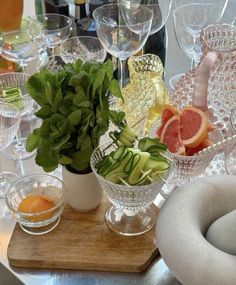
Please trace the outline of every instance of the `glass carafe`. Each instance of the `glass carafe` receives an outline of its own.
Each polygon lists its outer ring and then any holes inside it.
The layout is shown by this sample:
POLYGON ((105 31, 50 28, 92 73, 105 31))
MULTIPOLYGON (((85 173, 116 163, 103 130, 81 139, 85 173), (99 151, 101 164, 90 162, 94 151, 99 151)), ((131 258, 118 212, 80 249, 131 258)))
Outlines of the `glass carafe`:
POLYGON ((163 72, 163 66, 159 57, 152 54, 146 54, 139 56, 134 56, 128 59, 128 63, 130 82, 126 87, 122 89, 122 94, 124 98, 124 103, 119 102, 119 108, 126 113, 126 119, 128 124, 135 129, 138 134, 141 135, 147 134, 152 124, 159 116, 163 105, 168 103, 168 94, 162 78, 163 72))
POLYGON ((193 98, 193 104, 203 110, 208 112, 211 120, 215 121, 216 116, 218 119, 218 126, 226 136, 229 128, 229 121, 230 111, 233 105, 236 105, 236 28, 227 24, 215 24, 204 28, 201 33, 200 37, 202 52, 202 58, 197 70, 197 76, 193 98))

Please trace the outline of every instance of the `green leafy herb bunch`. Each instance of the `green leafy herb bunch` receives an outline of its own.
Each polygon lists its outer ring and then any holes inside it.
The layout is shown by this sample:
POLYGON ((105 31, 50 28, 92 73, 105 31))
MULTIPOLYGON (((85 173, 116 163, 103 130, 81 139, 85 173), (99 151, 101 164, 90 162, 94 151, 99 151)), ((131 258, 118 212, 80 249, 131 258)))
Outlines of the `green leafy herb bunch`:
POLYGON ((47 172, 55 170, 59 164, 67 166, 69 170, 80 173, 87 173, 91 171, 90 166, 90 158, 93 151, 99 144, 100 137, 108 130, 110 119, 114 122, 117 123, 124 118, 124 114, 109 110, 108 93, 116 97, 122 98, 118 82, 117 80, 113 79, 113 68, 110 59, 103 63, 91 62, 83 63, 79 60, 72 64, 67 64, 55 74, 45 69, 32 75, 27 82, 26 87, 30 96, 39 104, 40 108, 34 115, 42 119, 41 126, 33 131, 27 138, 26 149, 30 152, 37 148, 36 163, 41 166, 47 172))

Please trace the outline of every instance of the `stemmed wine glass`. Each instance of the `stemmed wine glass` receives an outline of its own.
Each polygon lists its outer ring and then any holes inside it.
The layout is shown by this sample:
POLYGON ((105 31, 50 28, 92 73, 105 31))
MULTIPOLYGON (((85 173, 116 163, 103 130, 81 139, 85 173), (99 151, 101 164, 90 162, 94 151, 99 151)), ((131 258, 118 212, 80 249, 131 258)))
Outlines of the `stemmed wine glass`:
MULTIPOLYGON (((21 117, 22 117, 28 113, 31 109, 33 104, 33 100, 31 98, 27 93, 25 86, 25 84, 30 75, 23 73, 8 73, 4 74, 0 74, 0 94, 2 91, 2 89, 9 87, 19 87, 21 91, 22 95, 22 102, 21 107, 19 112, 20 112, 21 117)), ((25 138, 21 138, 21 134, 20 127, 16 137, 16 140, 12 140, 11 144, 6 148, 5 147, 4 155, 8 158, 15 160, 19 160, 26 159, 31 157, 35 154, 34 153, 30 153, 25 150, 25 143, 26 139, 25 138)))
POLYGON ((6 33, 2 33, 0 36, 0 55, 4 58, 8 60, 16 63, 19 64, 25 74, 28 62, 32 61, 38 57, 38 51, 37 44, 36 44, 34 36, 26 29, 20 29, 18 30, 6 33))
POLYGON ((51 49, 52 56, 55 56, 55 48, 60 45, 63 41, 69 37, 72 29, 72 19, 64 15, 58 14, 40 14, 42 15, 37 15, 37 21, 41 24, 41 28, 42 28, 45 40, 45 45, 50 49, 51 49))
MULTIPOLYGON (((21 115, 19 109, 13 105, 2 101, 0 101, 0 152, 1 152, 8 147, 7 146, 11 143, 15 136, 19 127, 20 119, 21 115)), ((0 198, 4 198, 7 190, 12 183, 17 177, 17 175, 13 173, 7 172, 3 172, 2 170, 1 159, 0 161, 0 198)))
MULTIPOLYGON (((208 0, 205 2, 201 0, 175 0, 175 8, 173 12, 174 23, 175 33, 178 43, 180 47, 184 52, 191 60, 191 69, 195 67, 199 62, 201 57, 200 34, 203 27, 216 22, 220 21, 226 7, 228 0, 221 0, 217 1, 213 0, 208 0)), ((183 74, 179 74, 174 76, 170 79, 169 83, 172 89, 174 89, 176 83, 183 74)))
POLYGON ((93 15, 96 25, 97 35, 105 50, 112 55, 119 58, 121 67, 120 82, 120 86, 124 87, 125 84, 124 79, 124 72, 125 60, 129 57, 139 52, 143 47, 151 30, 151 27, 153 15, 152 11, 142 5, 134 5, 130 3, 127 7, 122 1, 117 4, 110 4, 101 6, 94 10, 93 15))

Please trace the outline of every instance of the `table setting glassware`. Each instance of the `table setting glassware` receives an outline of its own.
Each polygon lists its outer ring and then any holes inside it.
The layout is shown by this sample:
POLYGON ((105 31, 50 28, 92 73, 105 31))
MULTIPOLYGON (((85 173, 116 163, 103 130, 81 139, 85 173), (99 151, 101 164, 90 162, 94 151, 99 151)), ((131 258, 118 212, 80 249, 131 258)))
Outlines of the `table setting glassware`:
MULTIPOLYGON (((15 136, 18 130, 20 122, 20 116, 21 118, 20 112, 18 108, 11 104, 0 101, 0 152, 1 152, 8 147, 7 146, 11 143, 15 136)), ((0 198, 4 198, 7 190, 12 183, 12 182, 16 180, 17 176, 15 173, 7 172, 3 172, 2 169, 2 164, 0 159, 0 198)))
MULTIPOLYGON (((200 37, 203 56, 202 54, 200 63, 197 68, 191 70, 184 75, 177 83, 174 94, 170 98, 172 103, 180 109, 187 105, 193 105, 203 110, 207 115, 212 124, 216 127, 218 134, 212 141, 219 144, 224 138, 229 141, 223 141, 223 150, 221 143, 216 149, 216 151, 202 151, 199 156, 178 158, 177 156, 175 165, 180 166, 180 168, 175 168, 181 176, 181 162, 187 168, 184 174, 197 176, 201 173, 194 174, 194 170, 187 170, 188 166, 192 166, 192 162, 201 159, 201 155, 207 155, 207 157, 203 157, 204 163, 208 161, 209 166, 205 165, 205 169, 203 169, 202 174, 206 174, 211 175, 211 173, 216 174, 221 164, 217 156, 214 158, 218 151, 227 151, 227 146, 230 150, 234 141, 231 141, 229 130, 229 121, 230 111, 235 102, 235 80, 236 76, 235 53, 236 44, 235 29, 231 26, 227 24, 214 24, 203 28, 200 37)), ((167 197, 170 193, 165 186, 162 194, 167 197)), ((171 173, 174 174, 175 170, 171 173)), ((167 187, 169 182, 167 181, 167 187)))
POLYGON ((98 38, 89 36, 80 36, 78 37, 73 37, 62 42, 60 46, 60 51, 61 57, 65 63, 72 63, 78 59, 80 59, 83 61, 93 60, 92 61, 104 62, 105 59, 107 54, 105 50, 103 48, 98 38))
POLYGON ((42 25, 42 28, 46 47, 50 49, 51 51, 51 55, 55 57, 55 51, 56 47, 59 47, 62 42, 63 41, 69 37, 72 30, 72 19, 64 15, 56 14, 42 14, 36 16, 37 21, 42 25))
POLYGON ((8 190, 6 196, 6 203, 9 209, 13 214, 24 231, 30 234, 39 235, 47 233, 54 229, 60 223, 60 217, 64 208, 64 191, 65 191, 63 182, 58 178, 48 174, 36 174, 23 177, 14 183, 8 190))
MULTIPOLYGON (((191 60, 191 69, 197 66, 200 60, 201 56, 200 33, 203 27, 214 23, 219 22, 225 10, 228 1, 226 0, 217 1, 211 0, 204 2, 201 0, 196 0, 192 1, 188 0, 174 0, 174 6, 175 8, 173 12, 174 24, 175 33, 178 44, 182 50, 191 60)), ((171 88, 174 89, 175 84, 180 78, 184 74, 179 74, 172 77, 169 82, 171 88)))
POLYGON ((125 76, 124 72, 125 60, 129 57, 139 52, 143 47, 147 39, 151 29, 153 14, 149 9, 143 6, 139 6, 131 4, 128 7, 121 2, 117 5, 113 4, 104 5, 94 10, 93 14, 96 24, 96 28, 98 37, 102 45, 107 52, 116 57, 120 60, 121 71, 120 78, 120 86, 124 88, 125 82, 125 76))
POLYGON ((2 57, 8 60, 16 63, 19 64, 24 73, 26 73, 26 68, 28 64, 28 63, 32 61, 38 57, 38 49, 34 36, 26 29, 20 29, 18 30, 0 34, 0 53, 2 57))
POLYGON ((156 209, 153 203, 162 186, 164 185, 166 177, 169 175, 171 167, 165 172, 164 176, 158 180, 146 185, 139 185, 135 186, 117 184, 107 180, 98 173, 96 167, 97 163, 106 155, 117 148, 115 144, 110 142, 106 142, 98 147, 93 153, 91 157, 90 165, 106 195, 112 204, 107 210, 105 216, 105 221, 107 225, 112 231, 125 236, 135 236, 143 234, 151 229, 154 225, 156 221, 156 209))
MULTIPOLYGON (((25 84, 30 75, 23 73, 8 73, 0 75, 0 94, 4 88, 12 87, 16 87, 20 88, 22 95, 22 105, 20 111, 21 117, 25 116, 31 109, 33 105, 33 101, 32 100, 28 95, 25 86, 25 84)), ((4 156, 11 159, 16 160, 28 159, 34 155, 34 153, 30 153, 25 150, 25 143, 26 139, 25 138, 21 138, 21 134, 20 127, 17 133, 16 138, 16 139, 11 142, 5 150, 4 152, 4 156)), ((0 99, 3 100, 1 97, 0 99)))

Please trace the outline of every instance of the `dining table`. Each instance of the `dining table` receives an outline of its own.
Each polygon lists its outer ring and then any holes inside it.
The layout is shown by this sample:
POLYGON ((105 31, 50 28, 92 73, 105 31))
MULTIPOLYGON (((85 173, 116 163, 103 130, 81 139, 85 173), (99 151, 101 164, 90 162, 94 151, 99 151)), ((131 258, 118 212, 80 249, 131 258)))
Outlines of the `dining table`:
MULTIPOLYGON (((7 208, 4 199, 0 199, 0 262, 4 265, 25 284, 34 285, 51 285, 55 284, 60 285, 72 284, 89 285, 155 285, 176 285, 181 284, 174 276, 160 256, 154 260, 148 268, 144 272, 138 273, 109 272, 101 271, 64 270, 48 269, 34 269, 10 267, 7 256, 7 249, 16 221, 7 208)), ((191 63, 189 59, 180 48, 175 37, 172 12, 169 17, 166 24, 166 48, 167 52, 166 56, 165 73, 164 79, 171 96, 171 90, 168 84, 170 78, 175 74, 184 73, 190 69, 191 63)), ((20 177, 26 175, 39 173, 43 173, 42 168, 35 164, 35 157, 23 160, 11 160, 4 157, 4 154, 1 154, 0 159, 2 160, 3 170, 14 172, 20 177)), ((26 137, 31 130, 39 124, 37 117, 26 116, 21 120, 21 128, 22 136, 26 137)), ((24 15, 29 16, 34 16, 34 1, 25 1, 24 15)), ((154 202, 160 208, 165 200, 160 194, 154 202)), ((31 63, 28 72, 33 73, 34 71, 35 63, 31 63)), ((54 175, 61 176, 61 171, 60 166, 54 175)), ((1 282, 1 272, 0 275, 0 284, 9 284, 1 282)))

